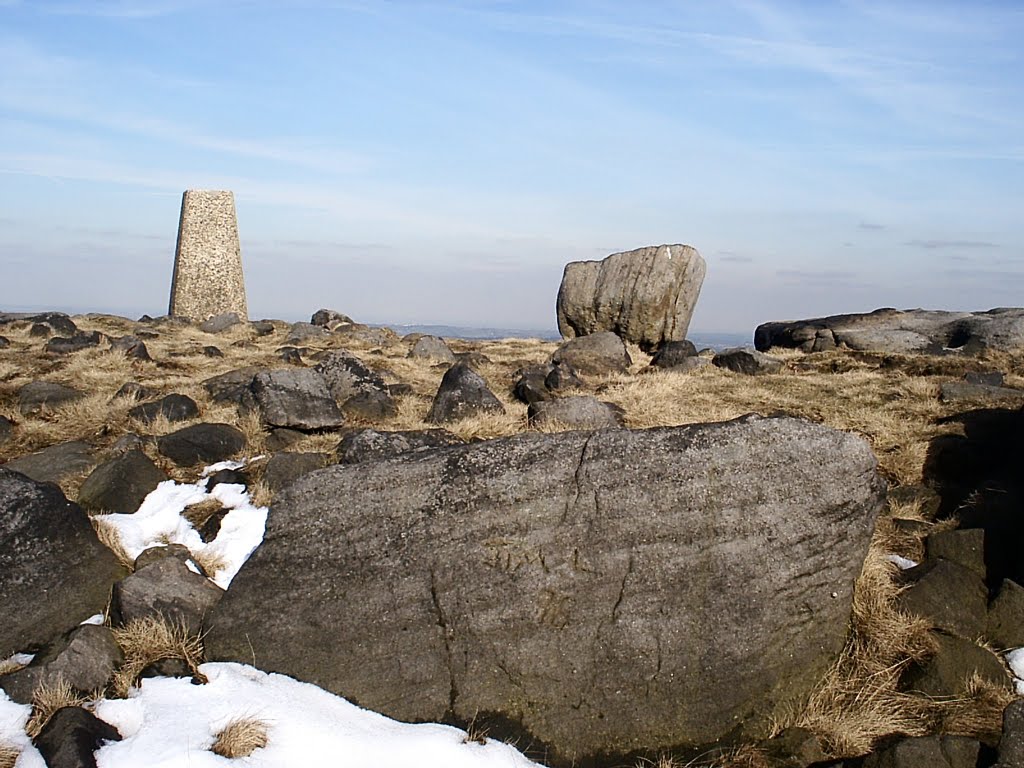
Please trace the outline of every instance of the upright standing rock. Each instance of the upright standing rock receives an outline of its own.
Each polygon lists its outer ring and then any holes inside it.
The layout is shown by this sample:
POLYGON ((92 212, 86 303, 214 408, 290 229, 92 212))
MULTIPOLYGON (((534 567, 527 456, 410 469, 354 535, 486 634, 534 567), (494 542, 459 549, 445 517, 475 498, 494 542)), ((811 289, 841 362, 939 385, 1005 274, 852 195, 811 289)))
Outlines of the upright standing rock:
POLYGON ((183 316, 200 321, 222 313, 235 312, 242 318, 248 317, 233 193, 229 191, 187 190, 183 195, 169 309, 169 314, 183 316))
POLYGON ((566 265, 557 298, 557 316, 559 331, 565 337, 582 336, 609 330, 649 351, 666 341, 679 341, 685 338, 706 271, 706 264, 698 252, 690 246, 677 244, 647 247, 611 255, 601 261, 572 262, 566 265))

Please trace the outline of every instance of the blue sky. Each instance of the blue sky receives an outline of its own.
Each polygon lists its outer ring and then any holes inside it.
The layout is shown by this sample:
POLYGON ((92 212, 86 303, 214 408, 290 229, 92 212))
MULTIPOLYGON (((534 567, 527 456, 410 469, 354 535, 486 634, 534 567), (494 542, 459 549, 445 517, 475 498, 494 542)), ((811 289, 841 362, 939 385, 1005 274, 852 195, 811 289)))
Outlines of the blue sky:
POLYGON ((553 328, 555 297, 564 263, 652 244, 683 242, 698 248, 709 267, 692 329, 749 332, 760 322, 889 306, 976 309, 1024 304, 1024 2, 684 2, 324 1, 214 0, 0 0, 0 309, 44 307, 154 314, 166 313, 181 192, 190 187, 234 190, 251 317, 304 318, 323 305, 364 321, 553 328))

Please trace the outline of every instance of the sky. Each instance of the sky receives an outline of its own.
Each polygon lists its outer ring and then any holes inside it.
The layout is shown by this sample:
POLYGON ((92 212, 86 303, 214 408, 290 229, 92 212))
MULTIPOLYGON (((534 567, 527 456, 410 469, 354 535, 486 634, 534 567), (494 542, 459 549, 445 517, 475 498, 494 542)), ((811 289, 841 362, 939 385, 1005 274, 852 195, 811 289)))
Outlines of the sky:
POLYGON ((42 308, 155 315, 167 312, 181 195, 186 188, 230 189, 235 195, 250 318, 306 319, 322 306, 370 323, 430 323, 529 329, 554 329, 556 293, 565 263, 661 243, 690 243, 708 263, 691 330, 748 333, 761 322, 894 307, 970 310, 1024 304, 1024 2, 578 0, 293 0, 0 0, 0 311, 42 308))

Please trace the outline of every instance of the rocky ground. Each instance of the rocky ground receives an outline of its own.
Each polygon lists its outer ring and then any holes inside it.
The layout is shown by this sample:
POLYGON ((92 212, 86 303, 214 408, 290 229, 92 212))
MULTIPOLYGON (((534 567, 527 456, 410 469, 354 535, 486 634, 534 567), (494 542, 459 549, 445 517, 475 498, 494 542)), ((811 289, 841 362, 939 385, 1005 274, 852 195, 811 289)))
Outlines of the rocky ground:
MULTIPOLYGON (((1006 732, 1002 712, 1015 696, 1003 651, 1024 646, 1024 528, 1017 520, 1021 488, 1018 470, 1024 361, 1008 353, 925 355, 837 350, 703 353, 676 342, 650 356, 606 333, 577 339, 568 347, 533 340, 506 340, 485 343, 417 337, 366 327, 333 312, 318 312, 309 324, 215 318, 201 326, 164 318, 136 320, 104 316, 0 316, 0 469, 58 485, 66 498, 80 505, 115 552, 102 566, 113 579, 118 568, 155 575, 179 567, 144 561, 101 524, 105 513, 134 513, 147 494, 166 478, 194 484, 201 468, 220 460, 261 456, 233 475, 220 477, 225 484, 243 483, 256 505, 271 508, 279 492, 308 473, 332 465, 350 465, 410 451, 529 433, 620 427, 636 429, 728 420, 752 413, 789 415, 861 436, 871 445, 888 486, 887 501, 853 597, 852 631, 840 660, 824 676, 808 702, 778 719, 775 737, 705 757, 722 765, 1023 765, 1015 704, 1008 712, 1006 732)), ((38 652, 68 627, 32 621, 3 637, 0 658, 21 651, 38 652)), ((203 542, 213 541, 230 513, 217 501, 190 507, 189 519, 203 542)), ((215 580, 222 563, 202 561, 198 547, 184 558, 215 580)), ((103 623, 114 628, 127 626, 116 600, 104 613, 103 623)), ((164 673, 194 675, 199 656, 164 673)), ((217 598, 214 585, 184 587, 217 598)), ((39 667, 56 653, 52 648, 25 670, 39 667)), ((46 485, 24 493, 47 495, 46 485)))

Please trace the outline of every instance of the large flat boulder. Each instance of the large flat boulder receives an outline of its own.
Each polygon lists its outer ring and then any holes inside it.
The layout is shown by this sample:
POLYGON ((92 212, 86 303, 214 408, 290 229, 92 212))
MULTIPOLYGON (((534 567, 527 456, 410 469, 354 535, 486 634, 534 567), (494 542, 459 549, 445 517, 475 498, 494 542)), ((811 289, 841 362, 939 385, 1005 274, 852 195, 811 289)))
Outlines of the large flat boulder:
POLYGON ((914 309, 902 310, 883 308, 869 313, 837 315, 803 320, 764 323, 755 329, 755 347, 763 352, 773 347, 798 348, 806 352, 827 350, 840 347, 863 351, 900 354, 915 353, 941 354, 950 352, 979 353, 986 349, 1010 351, 1024 349, 1024 308, 1001 308, 980 312, 961 312, 914 309))
POLYGON ((711 741, 736 736, 767 737, 772 716, 806 696, 840 652, 846 636, 852 593, 885 492, 870 447, 858 437, 796 419, 748 417, 725 423, 654 429, 523 435, 319 470, 283 490, 270 515, 266 538, 208 618, 206 647, 211 659, 258 660, 261 667, 309 681, 397 719, 488 723, 497 732, 546 748, 550 765, 711 741))
POLYGON ((565 268, 556 303, 558 329, 564 337, 584 336, 608 330, 650 352, 664 342, 685 339, 706 271, 706 264, 696 249, 687 245, 673 244, 647 247, 611 255, 600 261, 570 262, 565 268))
POLYGON ((37 482, 19 473, 0 467, 0 610, 5 618, 0 623, 0 659, 5 659, 15 652, 34 652, 90 616, 105 610, 112 584, 124 574, 111 551, 99 542, 84 511, 66 498, 56 485, 37 482))

